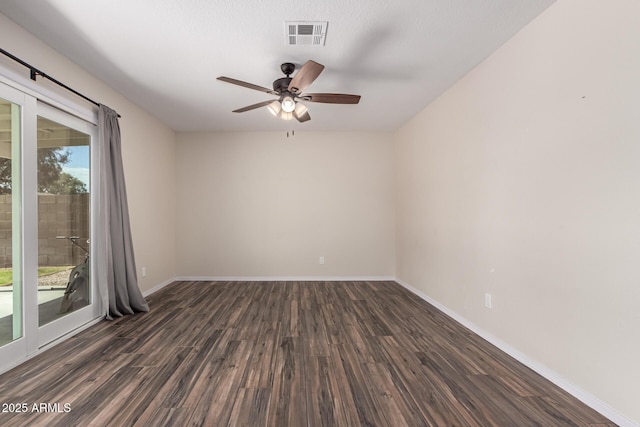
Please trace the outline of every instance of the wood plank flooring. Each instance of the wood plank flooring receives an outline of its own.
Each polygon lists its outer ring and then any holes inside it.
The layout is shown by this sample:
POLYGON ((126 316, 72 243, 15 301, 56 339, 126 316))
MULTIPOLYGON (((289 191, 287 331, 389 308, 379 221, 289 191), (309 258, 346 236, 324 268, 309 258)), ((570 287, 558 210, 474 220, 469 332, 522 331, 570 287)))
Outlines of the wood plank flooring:
POLYGON ((394 282, 176 282, 149 297, 150 312, 99 323, 0 377, 0 404, 27 403, 28 413, 0 413, 0 425, 9 426, 322 426, 614 426, 610 421, 531 371, 394 282), (51 404, 34 412, 33 404, 51 404))

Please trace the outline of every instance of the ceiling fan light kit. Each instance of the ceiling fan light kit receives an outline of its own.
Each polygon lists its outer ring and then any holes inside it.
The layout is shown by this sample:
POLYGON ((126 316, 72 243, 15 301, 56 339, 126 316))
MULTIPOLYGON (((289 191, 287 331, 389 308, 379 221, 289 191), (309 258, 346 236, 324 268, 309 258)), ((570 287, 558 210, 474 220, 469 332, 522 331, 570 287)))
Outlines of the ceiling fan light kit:
POLYGON ((278 96, 278 100, 262 102, 234 110, 237 113, 244 112, 266 106, 271 114, 284 120, 290 120, 294 117, 300 122, 305 122, 311 120, 307 107, 299 101, 300 99, 310 102, 336 104, 358 104, 360 99, 359 95, 324 93, 304 94, 303 91, 323 72, 324 66, 309 59, 293 77, 289 77, 295 70, 295 65, 291 63, 282 63, 281 70, 287 77, 276 79, 273 83, 273 90, 253 84, 223 76, 216 78, 221 81, 278 96))

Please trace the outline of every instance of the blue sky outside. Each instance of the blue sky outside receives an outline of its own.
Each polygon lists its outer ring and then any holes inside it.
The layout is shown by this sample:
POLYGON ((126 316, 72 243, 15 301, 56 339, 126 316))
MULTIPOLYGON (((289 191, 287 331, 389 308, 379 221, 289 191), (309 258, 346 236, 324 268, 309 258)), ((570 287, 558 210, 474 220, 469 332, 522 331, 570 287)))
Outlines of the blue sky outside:
POLYGON ((89 146, 69 146, 64 148, 68 154, 69 152, 69 160, 67 164, 62 167, 63 172, 67 173, 75 177, 84 183, 89 190, 90 166, 90 153, 89 146))

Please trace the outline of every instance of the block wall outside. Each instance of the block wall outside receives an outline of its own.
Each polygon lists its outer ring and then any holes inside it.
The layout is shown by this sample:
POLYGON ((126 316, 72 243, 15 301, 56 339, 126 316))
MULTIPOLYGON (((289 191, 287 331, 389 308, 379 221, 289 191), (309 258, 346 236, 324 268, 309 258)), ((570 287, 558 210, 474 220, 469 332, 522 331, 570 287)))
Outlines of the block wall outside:
MULTIPOLYGON (((89 206, 90 196, 89 193, 62 195, 54 194, 38 194, 38 266, 55 266, 76 265, 84 260, 84 251, 64 239, 58 239, 57 236, 79 236, 78 243, 84 247, 88 247, 89 229, 89 206)), ((12 216, 11 195, 0 195, 0 268, 7 268, 12 266, 12 216)))

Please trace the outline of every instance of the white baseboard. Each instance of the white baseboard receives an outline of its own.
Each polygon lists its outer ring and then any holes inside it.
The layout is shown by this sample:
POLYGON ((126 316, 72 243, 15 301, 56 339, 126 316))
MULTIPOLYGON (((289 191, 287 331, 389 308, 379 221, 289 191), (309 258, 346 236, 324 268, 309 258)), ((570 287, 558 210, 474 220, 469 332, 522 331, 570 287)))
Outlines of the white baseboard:
POLYGON ((240 282, 259 281, 395 281, 395 278, 388 276, 179 276, 168 280, 154 287, 142 292, 143 297, 147 297, 152 294, 175 282, 186 281, 207 281, 211 282, 222 281, 236 281, 240 282))
POLYGON ((395 281, 395 278, 388 276, 180 276, 173 279, 176 281, 238 281, 242 282, 251 281, 395 281))
POLYGON ((173 278, 161 283, 150 289, 143 291, 142 294, 145 298, 150 295, 156 292, 170 284, 178 280, 177 278, 173 278))
POLYGON ((630 419, 596 397, 573 384, 552 370, 540 363, 532 359, 491 334, 480 328, 471 322, 402 280, 396 278, 394 280, 405 288, 475 333, 498 348, 575 397, 582 402, 620 426, 623 427, 640 427, 640 424, 630 419))

